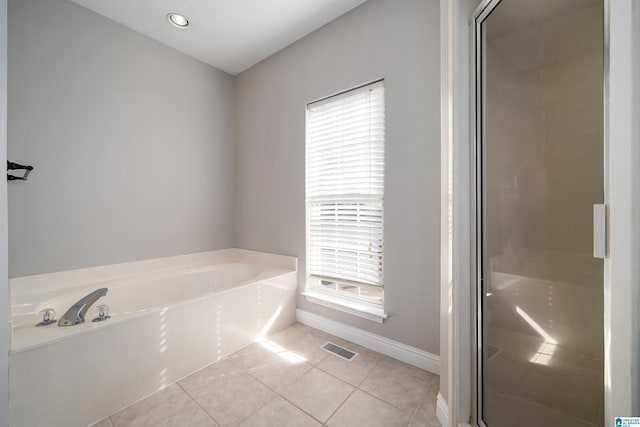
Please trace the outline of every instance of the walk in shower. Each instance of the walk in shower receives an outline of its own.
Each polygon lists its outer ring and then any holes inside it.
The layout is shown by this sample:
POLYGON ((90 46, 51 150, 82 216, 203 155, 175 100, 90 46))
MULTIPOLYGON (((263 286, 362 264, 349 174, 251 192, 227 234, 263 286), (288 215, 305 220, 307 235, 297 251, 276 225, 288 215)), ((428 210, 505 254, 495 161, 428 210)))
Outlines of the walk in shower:
POLYGON ((603 319, 603 260, 594 257, 594 204, 603 204, 604 126, 604 85, 603 0, 496 0, 484 2, 475 17, 476 78, 477 228, 478 386, 477 415, 479 424, 489 427, 561 427, 604 426, 603 319))

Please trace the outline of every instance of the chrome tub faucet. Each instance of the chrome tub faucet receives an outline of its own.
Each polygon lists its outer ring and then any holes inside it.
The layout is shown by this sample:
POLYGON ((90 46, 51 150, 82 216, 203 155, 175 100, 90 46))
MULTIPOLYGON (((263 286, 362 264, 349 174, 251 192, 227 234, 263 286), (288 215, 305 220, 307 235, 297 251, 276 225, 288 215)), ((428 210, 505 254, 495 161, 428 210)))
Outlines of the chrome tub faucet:
POLYGON ((90 307, 100 298, 107 294, 108 288, 101 288, 90 293, 78 301, 62 316, 58 322, 58 326, 71 326, 84 323, 86 314, 90 307))

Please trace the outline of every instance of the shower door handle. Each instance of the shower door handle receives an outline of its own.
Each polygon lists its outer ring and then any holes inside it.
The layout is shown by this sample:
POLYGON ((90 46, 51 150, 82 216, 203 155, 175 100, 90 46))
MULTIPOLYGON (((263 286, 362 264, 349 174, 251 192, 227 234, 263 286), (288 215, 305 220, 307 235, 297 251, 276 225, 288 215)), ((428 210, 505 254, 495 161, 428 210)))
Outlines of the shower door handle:
POLYGON ((605 259, 606 255, 607 237, 606 204, 593 204, 593 254, 595 258, 605 259))

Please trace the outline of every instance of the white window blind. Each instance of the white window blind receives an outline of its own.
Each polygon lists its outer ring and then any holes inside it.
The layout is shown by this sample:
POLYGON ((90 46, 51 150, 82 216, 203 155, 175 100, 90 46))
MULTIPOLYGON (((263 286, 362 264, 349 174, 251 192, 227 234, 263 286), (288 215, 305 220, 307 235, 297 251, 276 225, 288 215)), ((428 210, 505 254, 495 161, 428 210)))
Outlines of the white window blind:
MULTIPOLYGON (((385 120, 384 87, 381 81, 307 105, 306 188, 307 213, 308 261, 309 273, 319 286, 339 282, 343 287, 336 286, 337 291, 349 288, 357 290, 356 296, 361 296, 362 289, 374 292, 369 295, 380 295, 383 284, 383 225, 385 120)), ((370 299, 382 302, 380 297, 370 299)))

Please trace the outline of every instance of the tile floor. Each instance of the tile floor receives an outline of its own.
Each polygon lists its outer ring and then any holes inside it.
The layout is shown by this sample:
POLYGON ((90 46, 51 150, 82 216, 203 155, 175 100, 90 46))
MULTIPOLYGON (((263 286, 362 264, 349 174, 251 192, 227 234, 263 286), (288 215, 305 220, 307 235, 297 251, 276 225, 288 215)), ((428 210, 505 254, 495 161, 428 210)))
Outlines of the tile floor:
POLYGON ((253 344, 203 369, 159 392, 97 423, 94 427, 147 426, 274 427, 339 426, 394 427, 441 427, 435 416, 436 397, 439 387, 438 376, 298 323, 294 324, 269 336, 264 342, 253 344), (328 341, 343 345, 360 354, 350 363, 319 348, 328 341))

